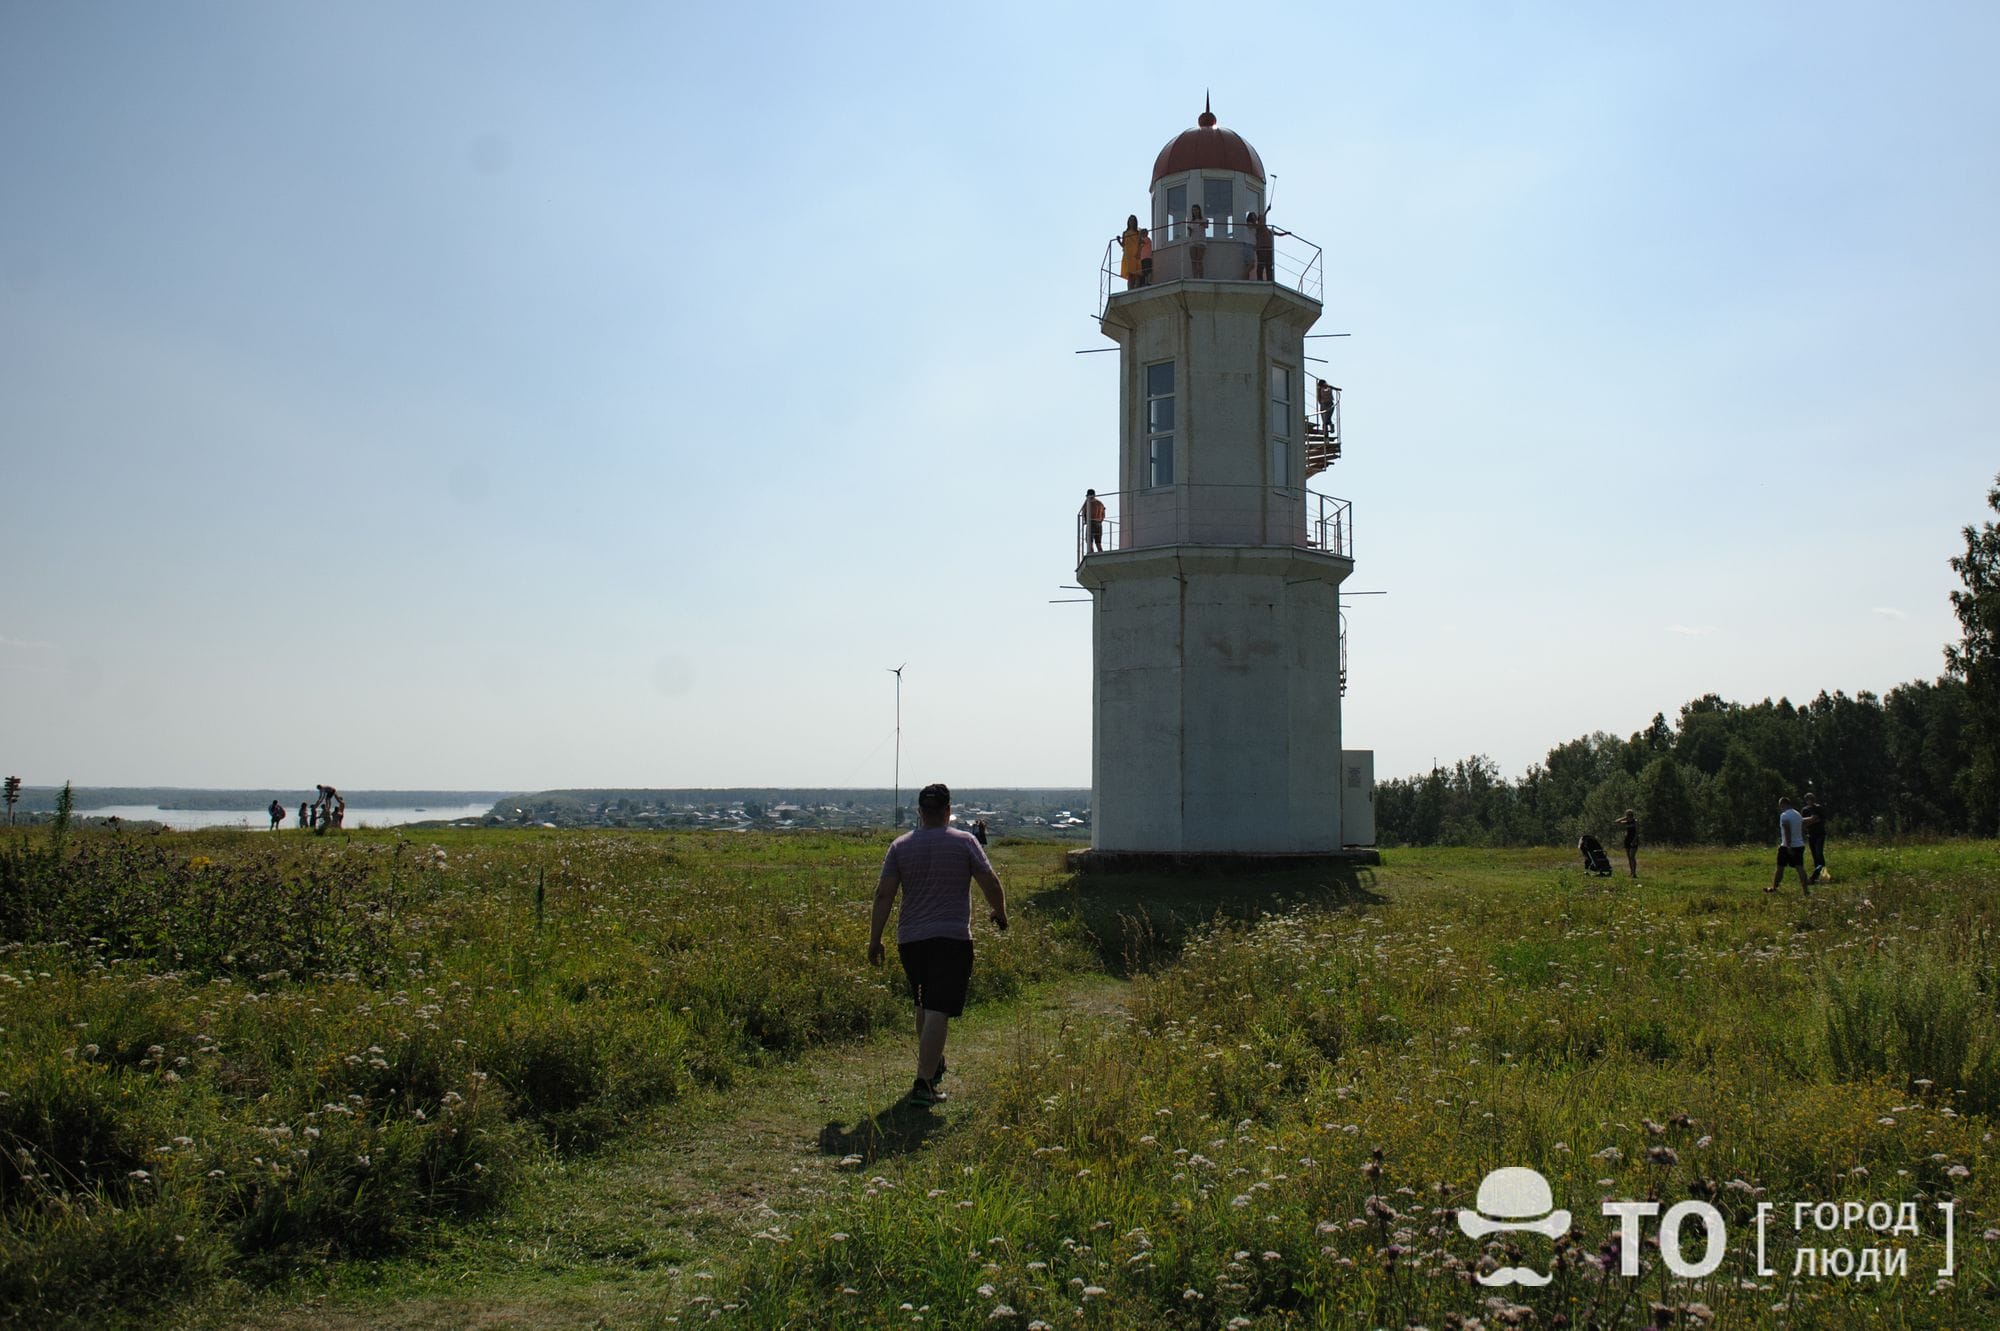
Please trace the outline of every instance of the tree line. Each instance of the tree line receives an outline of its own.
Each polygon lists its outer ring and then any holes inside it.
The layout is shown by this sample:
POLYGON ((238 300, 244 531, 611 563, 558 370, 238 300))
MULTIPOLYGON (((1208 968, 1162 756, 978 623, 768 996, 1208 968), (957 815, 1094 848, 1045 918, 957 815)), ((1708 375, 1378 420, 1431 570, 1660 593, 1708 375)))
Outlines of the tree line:
MULTIPOLYGON (((1632 808, 1648 843, 1742 843, 1769 839, 1777 798, 1814 790, 1836 835, 1993 835, 2000 830, 2000 527, 1991 521, 1963 529, 1967 551, 1950 562, 1966 585, 1951 595, 1964 637, 1945 649, 1947 672, 1934 681, 1903 684, 1882 696, 1823 692, 1801 707, 1782 698, 1744 705, 1709 693, 1682 706, 1674 723, 1657 713, 1648 727, 1623 739, 1600 731, 1558 745, 1516 781, 1507 781, 1490 758, 1476 755, 1421 775, 1378 783, 1375 809, 1378 840, 1383 845, 1527 845, 1571 843, 1584 831, 1613 841, 1613 821, 1632 808)), ((1986 503, 2000 514, 2000 477, 1986 503)))

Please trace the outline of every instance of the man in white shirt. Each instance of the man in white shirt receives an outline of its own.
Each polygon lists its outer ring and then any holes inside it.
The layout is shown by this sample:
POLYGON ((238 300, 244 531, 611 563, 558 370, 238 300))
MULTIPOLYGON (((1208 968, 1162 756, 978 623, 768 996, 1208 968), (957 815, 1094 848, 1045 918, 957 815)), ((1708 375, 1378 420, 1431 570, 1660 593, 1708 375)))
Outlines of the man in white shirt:
POLYGON ((1810 891, 1804 867, 1805 851, 1804 818, 1787 795, 1779 800, 1779 829, 1780 837, 1777 849, 1777 865, 1772 885, 1766 888, 1765 892, 1776 892, 1782 882, 1785 868, 1792 867, 1797 874, 1803 895, 1810 896, 1810 891))
POLYGON ((903 898, 897 933, 898 950, 916 1009, 918 1041, 916 1076, 909 1098, 913 1104, 928 1105, 947 1099, 937 1084, 945 1072, 944 1051, 950 1019, 962 1015, 973 962, 970 887, 975 881, 984 893, 994 925, 1003 932, 1009 926, 1004 890, 979 841, 971 834, 951 826, 950 788, 936 782, 923 788, 917 801, 921 826, 893 842, 884 861, 873 905, 868 955, 870 965, 882 965, 885 954, 883 933, 899 890, 903 898))

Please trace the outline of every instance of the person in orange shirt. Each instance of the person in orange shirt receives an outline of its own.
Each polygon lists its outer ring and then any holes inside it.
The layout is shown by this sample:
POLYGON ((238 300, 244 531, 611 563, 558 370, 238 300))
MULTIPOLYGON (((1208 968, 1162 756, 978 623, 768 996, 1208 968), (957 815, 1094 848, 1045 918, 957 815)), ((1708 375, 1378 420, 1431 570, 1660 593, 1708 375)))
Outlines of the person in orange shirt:
POLYGON ((1106 514, 1105 505, 1096 496, 1095 489, 1087 489, 1086 496, 1080 513, 1086 524, 1087 547, 1090 552, 1102 552, 1102 527, 1106 514))

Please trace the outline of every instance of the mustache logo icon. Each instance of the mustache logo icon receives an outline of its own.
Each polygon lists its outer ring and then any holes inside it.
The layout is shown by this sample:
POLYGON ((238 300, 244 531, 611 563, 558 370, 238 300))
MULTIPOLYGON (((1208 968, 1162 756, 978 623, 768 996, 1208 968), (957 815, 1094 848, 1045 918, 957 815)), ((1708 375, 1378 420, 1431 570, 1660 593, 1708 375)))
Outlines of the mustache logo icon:
MULTIPOLYGON (((1525 1232, 1542 1234, 1553 1241, 1570 1227, 1571 1216, 1567 1210, 1555 1210, 1548 1181, 1534 1169, 1511 1167, 1493 1170, 1482 1181, 1477 1193, 1477 1210, 1458 1212, 1459 1227, 1468 1237, 1478 1241, 1496 1233, 1525 1232)), ((1503 1266, 1477 1277, 1481 1284, 1491 1287, 1515 1284, 1537 1287, 1549 1284, 1552 1276, 1528 1268, 1503 1266)))

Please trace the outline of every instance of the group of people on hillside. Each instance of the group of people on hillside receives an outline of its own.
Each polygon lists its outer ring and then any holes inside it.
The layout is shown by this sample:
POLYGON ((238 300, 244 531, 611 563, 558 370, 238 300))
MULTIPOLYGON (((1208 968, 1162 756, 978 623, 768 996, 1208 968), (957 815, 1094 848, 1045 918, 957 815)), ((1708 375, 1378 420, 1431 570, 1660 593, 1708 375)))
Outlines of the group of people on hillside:
MULTIPOLYGON (((1135 214, 1129 215, 1126 229, 1115 239, 1121 253, 1120 274, 1131 289, 1151 284, 1153 272, 1153 247, 1151 230, 1141 227, 1135 214)), ((1244 216, 1243 227, 1250 234, 1251 252, 1243 278, 1257 282, 1274 280, 1275 238, 1291 233, 1268 225, 1268 210, 1263 214, 1253 211, 1244 216)), ((1205 278, 1206 244, 1212 225, 1220 236, 1228 222, 1220 219, 1212 223, 1204 215, 1200 205, 1192 206, 1188 218, 1176 228, 1170 227, 1169 240, 1188 241, 1188 277, 1205 278)))
MULTIPOLYGON (((310 802, 302 801, 298 811, 298 824, 301 829, 319 832, 341 828, 344 822, 345 800, 336 789, 328 785, 317 785, 318 798, 310 802)), ((288 808, 274 798, 267 809, 270 819, 270 830, 277 830, 288 815, 288 808)))
MULTIPOLYGON (((1787 868, 1795 869, 1803 892, 1810 895, 1810 885, 1829 877, 1825 860, 1826 814, 1815 793, 1808 789, 1797 807, 1789 795, 1779 799, 1779 831, 1776 872, 1772 884, 1764 889, 1768 893, 1778 891, 1787 868), (1805 869, 1805 858, 1809 849, 1812 860, 1812 870, 1809 878, 1805 869)), ((1636 857, 1639 840, 1639 830, 1635 810, 1628 809, 1615 823, 1623 829, 1623 845, 1631 878, 1637 879, 1636 857)))
POLYGON ((338 829, 344 825, 345 800, 334 787, 327 785, 317 785, 318 799, 309 805, 302 803, 300 817, 302 826, 322 833, 329 828, 338 829))

